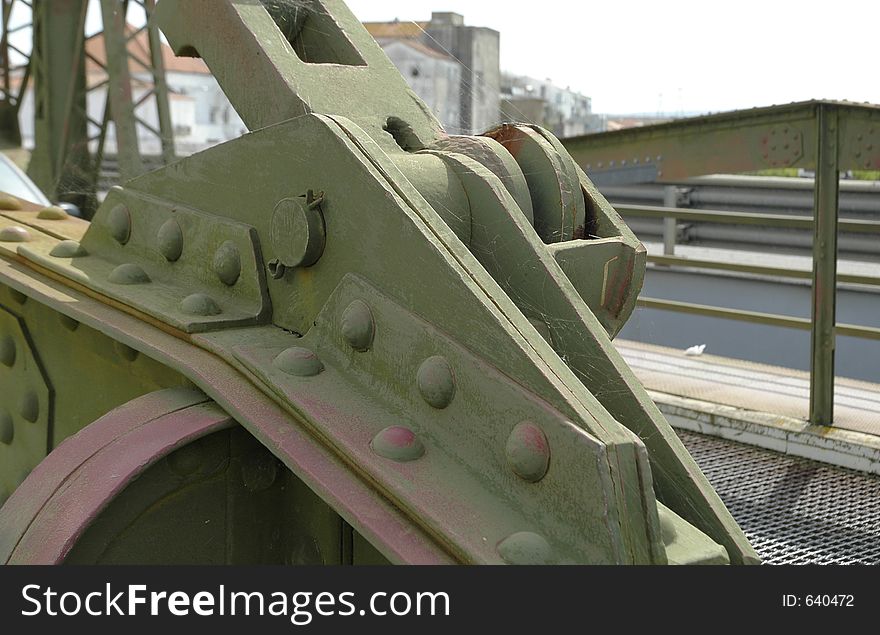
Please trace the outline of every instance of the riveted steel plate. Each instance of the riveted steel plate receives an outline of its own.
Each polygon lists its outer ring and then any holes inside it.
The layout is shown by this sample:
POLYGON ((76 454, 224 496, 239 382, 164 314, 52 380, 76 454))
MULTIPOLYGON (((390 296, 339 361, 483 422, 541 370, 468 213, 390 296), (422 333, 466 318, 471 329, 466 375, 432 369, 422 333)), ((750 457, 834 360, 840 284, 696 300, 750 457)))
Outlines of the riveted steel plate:
POLYGON ((255 229, 244 224, 218 218, 185 207, 172 205, 146 195, 114 190, 99 211, 80 244, 85 254, 74 257, 52 254, 52 244, 44 242, 23 245, 18 251, 22 256, 94 290, 189 332, 259 323, 266 320, 270 309, 265 280, 265 270, 255 229))
POLYGON ((0 305, 0 505, 4 502, 31 471, 46 455, 50 437, 51 407, 51 396, 45 375, 34 351, 25 324, 13 313, 0 305))

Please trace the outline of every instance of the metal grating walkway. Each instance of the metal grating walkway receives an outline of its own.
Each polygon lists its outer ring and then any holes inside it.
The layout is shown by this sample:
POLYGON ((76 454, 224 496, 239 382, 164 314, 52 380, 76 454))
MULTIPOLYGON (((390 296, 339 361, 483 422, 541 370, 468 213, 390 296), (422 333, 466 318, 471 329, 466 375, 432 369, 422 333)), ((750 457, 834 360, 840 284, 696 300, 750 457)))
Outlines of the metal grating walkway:
POLYGON ((880 477, 690 432, 676 431, 766 564, 880 564, 880 477))

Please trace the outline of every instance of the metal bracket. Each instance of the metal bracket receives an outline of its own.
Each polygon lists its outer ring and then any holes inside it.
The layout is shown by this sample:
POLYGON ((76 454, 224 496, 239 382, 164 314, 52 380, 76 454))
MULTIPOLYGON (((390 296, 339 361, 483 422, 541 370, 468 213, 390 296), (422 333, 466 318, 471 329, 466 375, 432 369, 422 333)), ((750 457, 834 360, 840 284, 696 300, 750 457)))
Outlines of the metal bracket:
POLYGON ((74 241, 29 243, 18 249, 20 255, 96 291, 188 332, 265 322, 271 313, 258 237, 253 228, 130 190, 114 189, 109 195, 80 243, 74 241))

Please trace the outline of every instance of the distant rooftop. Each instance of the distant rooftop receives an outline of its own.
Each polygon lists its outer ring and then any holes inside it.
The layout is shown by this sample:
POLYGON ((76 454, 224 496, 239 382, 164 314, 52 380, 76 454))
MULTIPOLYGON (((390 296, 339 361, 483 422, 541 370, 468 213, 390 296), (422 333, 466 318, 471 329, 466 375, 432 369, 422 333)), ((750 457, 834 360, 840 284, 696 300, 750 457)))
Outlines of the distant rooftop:
POLYGON ((428 26, 429 22, 424 22, 400 21, 396 20, 391 22, 368 22, 364 24, 370 34, 376 39, 414 39, 419 37, 428 26))
MULTIPOLYGON (((163 43, 161 47, 162 57, 166 72, 205 74, 210 74, 208 67, 200 58, 184 57, 177 57, 169 45, 163 43)), ((105 72, 100 64, 106 64, 106 52, 103 31, 88 38, 85 44, 87 73, 105 72)), ((130 54, 148 64, 150 63, 150 51, 147 30, 141 29, 135 36, 131 37, 138 29, 130 24, 126 26, 125 33, 128 38, 128 50, 130 54)), ((129 59, 129 73, 143 73, 146 69, 134 59, 129 59)))

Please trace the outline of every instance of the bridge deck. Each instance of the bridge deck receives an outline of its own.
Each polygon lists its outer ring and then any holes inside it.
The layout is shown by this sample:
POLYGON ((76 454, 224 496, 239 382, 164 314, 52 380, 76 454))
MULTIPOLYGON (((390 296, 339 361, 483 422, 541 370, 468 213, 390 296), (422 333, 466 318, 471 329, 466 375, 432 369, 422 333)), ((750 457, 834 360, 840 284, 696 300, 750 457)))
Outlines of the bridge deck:
MULTIPOLYGON (((806 419, 809 406, 809 374, 802 371, 705 354, 697 357, 686 356, 683 351, 655 345, 616 339, 616 346, 639 379, 649 390, 743 409, 798 419, 806 419)), ((835 386, 835 428, 880 436, 880 384, 871 383, 838 377, 835 386)))

